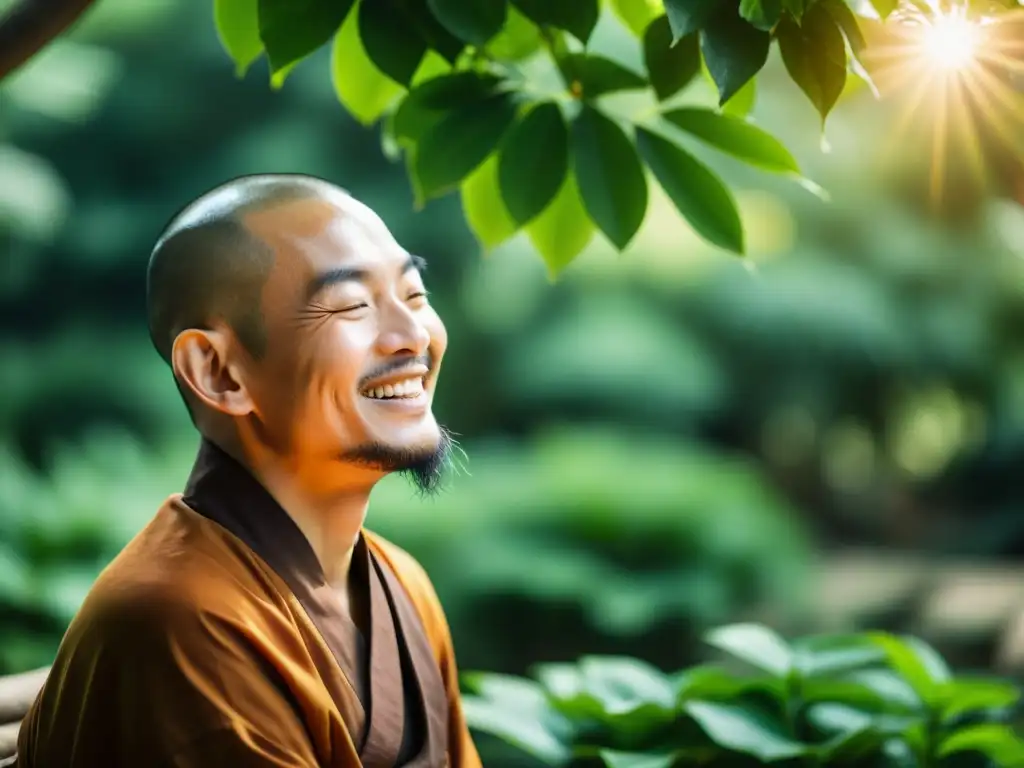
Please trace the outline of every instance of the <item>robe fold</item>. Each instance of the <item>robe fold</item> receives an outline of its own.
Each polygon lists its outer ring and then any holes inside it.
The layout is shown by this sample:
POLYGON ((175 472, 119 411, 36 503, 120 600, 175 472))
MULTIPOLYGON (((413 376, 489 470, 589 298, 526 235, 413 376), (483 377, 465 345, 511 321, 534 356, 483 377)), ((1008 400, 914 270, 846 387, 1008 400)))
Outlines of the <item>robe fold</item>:
POLYGON ((184 493, 170 496, 150 523, 100 575, 65 635, 46 683, 25 718, 18 740, 18 768, 220 768, 398 768, 481 768, 462 714, 453 646, 444 613, 427 575, 410 555, 364 528, 353 553, 351 578, 364 593, 369 615, 366 636, 351 621, 303 534, 287 514, 245 469, 210 443, 204 442, 184 493))

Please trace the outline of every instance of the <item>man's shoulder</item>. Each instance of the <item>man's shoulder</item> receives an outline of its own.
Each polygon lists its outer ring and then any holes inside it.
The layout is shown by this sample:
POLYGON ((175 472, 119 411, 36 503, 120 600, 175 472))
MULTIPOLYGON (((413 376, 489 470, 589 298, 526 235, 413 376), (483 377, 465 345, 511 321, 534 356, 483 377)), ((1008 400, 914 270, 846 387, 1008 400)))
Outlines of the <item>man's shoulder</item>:
POLYGON ((80 630, 96 637, 125 634, 130 627, 174 634, 198 621, 242 619, 246 608, 243 594, 273 591, 265 573, 255 574, 242 556, 228 550, 228 545, 203 527, 204 522, 182 505, 177 497, 171 496, 153 519, 100 574, 76 617, 80 630))
POLYGON ((134 573, 120 574, 116 570, 107 572, 95 584, 69 628, 69 635, 98 648, 113 649, 125 643, 136 647, 154 639, 157 647, 186 638, 202 636, 196 630, 203 625, 218 621, 230 621, 237 610, 221 585, 207 581, 205 590, 190 573, 175 579, 172 574, 156 573, 138 574, 134 573))

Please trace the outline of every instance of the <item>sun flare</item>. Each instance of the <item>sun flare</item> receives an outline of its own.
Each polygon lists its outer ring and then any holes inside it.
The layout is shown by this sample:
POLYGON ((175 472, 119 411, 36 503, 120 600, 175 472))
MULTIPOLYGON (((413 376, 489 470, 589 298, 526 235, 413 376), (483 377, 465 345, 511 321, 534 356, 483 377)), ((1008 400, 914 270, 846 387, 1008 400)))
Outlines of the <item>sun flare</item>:
POLYGON ((995 143, 1024 161, 1024 100, 1018 83, 1024 80, 1024 45, 1020 32, 1024 16, 1019 12, 988 18, 968 12, 967 6, 930 7, 922 3, 906 3, 883 25, 877 45, 868 44, 869 70, 879 92, 896 96, 902 102, 897 124, 886 142, 892 157, 906 154, 910 148, 924 147, 926 142, 931 158, 931 192, 936 203, 941 198, 950 160, 954 159, 960 168, 967 167, 978 182, 984 184, 991 171, 986 165, 985 154, 995 143))
POLYGON ((937 16, 924 25, 921 36, 922 51, 931 63, 940 68, 950 70, 961 70, 967 68, 975 61, 981 36, 979 25, 968 19, 961 9, 955 9, 950 13, 937 16))

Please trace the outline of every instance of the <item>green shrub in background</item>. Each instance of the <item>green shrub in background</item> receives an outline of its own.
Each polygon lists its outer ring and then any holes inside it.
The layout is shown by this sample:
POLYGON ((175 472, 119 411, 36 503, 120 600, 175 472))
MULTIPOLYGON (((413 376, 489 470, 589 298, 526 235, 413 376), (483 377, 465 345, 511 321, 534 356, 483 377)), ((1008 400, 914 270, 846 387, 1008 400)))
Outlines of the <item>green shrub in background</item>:
POLYGON ((810 551, 795 510, 782 501, 752 465, 670 437, 616 430, 574 428, 546 433, 526 449, 479 444, 470 450, 469 475, 454 479, 448 492, 434 500, 413 504, 403 483, 386 481, 371 501, 369 526, 410 550, 426 566, 446 607, 464 665, 518 673, 540 659, 574 659, 581 651, 641 654, 666 665, 689 663, 694 643, 704 630, 765 602, 779 607, 779 619, 799 617, 810 551))
POLYGON ((191 436, 154 449, 145 447, 122 431, 94 432, 80 445, 69 444, 51 453, 47 475, 33 472, 14 451, 0 450, 0 612, 0 673, 10 673, 50 664, 62 635, 100 571, 151 516, 167 496, 181 489, 195 455, 196 439, 191 436))
POLYGON ((744 663, 744 672, 713 663, 666 675, 636 658, 586 657, 574 664, 549 664, 536 667, 534 680, 494 674, 466 674, 466 682, 476 693, 465 698, 467 716, 472 728, 494 735, 550 765, 605 765, 609 768, 665 768, 694 765, 739 768, 750 765, 809 766, 871 766, 899 768, 982 765, 1024 766, 1024 744, 1007 724, 1021 692, 1005 681, 956 677, 935 650, 918 640, 876 633, 812 637, 788 644, 769 629, 751 623, 717 628, 706 637, 709 643, 744 663))
MULTIPOLYGON (((575 658, 583 650, 643 655, 665 665, 690 663, 688 641, 710 625, 734 619, 746 607, 767 601, 797 607, 798 586, 805 581, 806 548, 793 514, 748 466, 703 450, 684 448, 667 438, 609 432, 574 430, 550 435, 525 448, 479 444, 469 449, 468 474, 453 478, 448 490, 434 500, 418 500, 401 478, 388 478, 373 496, 368 525, 410 551, 429 570, 448 613, 461 657, 469 667, 518 672, 541 659, 575 658)), ((148 519, 167 496, 183 488, 198 441, 191 435, 152 451, 124 435, 106 433, 53 455, 49 477, 37 475, 9 456, 0 461, 0 627, 0 669, 8 672, 49 663, 63 631, 98 572, 148 519)))

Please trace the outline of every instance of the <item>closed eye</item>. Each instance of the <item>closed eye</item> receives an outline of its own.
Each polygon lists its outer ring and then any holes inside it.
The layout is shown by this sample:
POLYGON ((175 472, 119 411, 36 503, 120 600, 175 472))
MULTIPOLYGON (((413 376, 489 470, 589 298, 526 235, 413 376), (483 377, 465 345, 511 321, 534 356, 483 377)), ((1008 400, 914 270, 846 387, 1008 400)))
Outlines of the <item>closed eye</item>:
POLYGON ((334 311, 337 313, 346 313, 369 307, 364 303, 359 304, 353 305, 336 310, 334 311))

